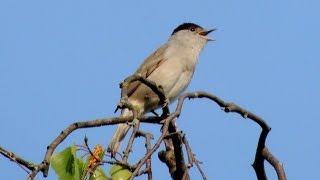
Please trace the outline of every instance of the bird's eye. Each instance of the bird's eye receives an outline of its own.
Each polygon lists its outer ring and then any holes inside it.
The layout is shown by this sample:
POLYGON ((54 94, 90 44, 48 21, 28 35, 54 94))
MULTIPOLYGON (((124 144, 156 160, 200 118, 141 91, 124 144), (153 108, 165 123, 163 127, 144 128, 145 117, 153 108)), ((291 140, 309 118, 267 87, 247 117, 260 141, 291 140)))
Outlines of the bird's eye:
POLYGON ((191 32, 194 32, 195 30, 194 26, 193 28, 192 26, 190 29, 191 32))

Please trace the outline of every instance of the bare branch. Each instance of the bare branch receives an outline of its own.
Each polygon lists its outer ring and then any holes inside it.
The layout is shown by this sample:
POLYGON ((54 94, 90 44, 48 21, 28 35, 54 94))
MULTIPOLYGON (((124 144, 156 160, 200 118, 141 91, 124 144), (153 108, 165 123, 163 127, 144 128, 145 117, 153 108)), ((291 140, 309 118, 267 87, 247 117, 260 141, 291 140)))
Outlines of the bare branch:
POLYGON ((34 171, 35 170, 37 166, 34 164, 16 155, 12 152, 10 152, 5 149, 1 147, 0 148, 0 154, 4 155, 6 157, 12 161, 15 162, 20 166, 28 173, 30 172, 23 168, 26 168, 31 171, 34 171))
POLYGON ((167 133, 170 121, 174 118, 175 118, 176 114, 174 113, 167 118, 166 119, 162 128, 163 131, 161 136, 158 139, 156 143, 150 151, 146 153, 146 155, 137 163, 136 168, 132 174, 130 178, 130 180, 132 180, 138 173, 140 169, 157 149, 158 149, 165 136, 166 132, 167 133))
POLYGON ((136 123, 134 122, 132 122, 136 124, 134 125, 134 129, 129 140, 127 147, 124 153, 123 160, 125 162, 127 162, 128 158, 130 152, 132 152, 132 147, 135 137, 136 139, 136 134, 139 130, 140 123, 138 120, 136 123))
MULTIPOLYGON (((153 139, 153 135, 149 133, 141 132, 143 131, 138 131, 136 134, 136 136, 141 136, 145 138, 146 153, 148 153, 151 149, 151 139, 153 139)), ((146 162, 146 168, 143 170, 138 172, 137 176, 139 176, 143 174, 147 174, 148 176, 148 180, 152 180, 152 173, 151 162, 151 158, 149 158, 146 162)))
MULTIPOLYGON (((263 119, 247 110, 233 103, 225 102, 216 96, 202 91, 191 93, 186 93, 180 96, 178 102, 177 106, 174 112, 170 114, 167 106, 165 97, 162 92, 162 88, 150 83, 154 90, 154 91, 159 93, 160 101, 164 104, 162 117, 150 117, 138 116, 137 112, 131 117, 121 117, 98 119, 92 121, 78 122, 72 124, 65 129, 52 141, 48 147, 42 163, 37 166, 0 147, 0 153, 9 159, 16 162, 20 165, 32 171, 28 179, 34 179, 38 172, 42 171, 44 176, 47 177, 50 163, 49 160, 57 146, 73 132, 78 129, 104 126, 131 122, 135 119, 137 119, 141 122, 162 124, 162 133, 153 146, 152 147, 150 141, 152 134, 141 132, 139 129, 139 123, 135 126, 134 131, 130 138, 128 145, 126 149, 127 154, 123 159, 127 162, 128 155, 131 150, 134 139, 138 136, 143 136, 146 140, 146 153, 136 165, 131 166, 126 163, 117 161, 101 161, 101 163, 117 164, 122 165, 133 172, 131 178, 132 179, 139 175, 148 174, 148 179, 152 179, 151 157, 159 147, 162 142, 166 142, 166 151, 162 151, 158 154, 160 159, 168 165, 171 175, 175 179, 190 179, 188 171, 193 165, 194 162, 199 170, 203 179, 207 179, 200 166, 199 162, 195 157, 185 136, 180 132, 178 130, 175 119, 180 115, 185 98, 207 98, 215 102, 226 112, 234 112, 240 114, 242 117, 250 119, 256 123, 262 128, 257 147, 255 158, 253 165, 256 175, 259 180, 267 179, 264 166, 264 162, 265 160, 272 165, 277 173, 279 180, 286 180, 286 176, 282 164, 267 148, 265 144, 267 136, 271 129, 267 123, 263 119), (187 166, 185 163, 182 147, 186 147, 188 162, 187 166), (140 170, 143 165, 146 165, 146 169, 140 170)), ((128 108, 135 112, 134 107, 126 102, 125 95, 122 104, 122 108, 128 108)), ((147 84, 151 82, 138 75, 136 75, 131 77, 147 84)))
POLYGON ((272 155, 270 151, 269 151, 267 147, 264 148, 262 153, 264 158, 275 168, 278 178, 278 180, 285 180, 287 179, 285 173, 283 166, 283 165, 276 157, 272 155))
MULTIPOLYGON (((216 96, 213 95, 206 92, 200 91, 192 93, 186 93, 180 96, 179 99, 179 103, 181 103, 180 99, 191 98, 207 98, 216 102, 219 106, 223 108, 225 112, 235 112, 239 114, 244 118, 248 118, 259 124, 262 129, 258 143, 255 159, 253 166, 255 170, 257 178, 260 180, 266 180, 267 178, 265 171, 264 165, 264 161, 267 157, 263 155, 263 151, 265 148, 265 144, 267 136, 271 129, 267 123, 260 117, 241 107, 233 103, 229 103, 225 102, 216 96)), ((280 180, 285 180, 286 178, 285 173, 283 168, 279 168, 279 166, 275 166, 272 164, 275 169, 276 170, 279 177, 283 179, 280 180)))
MULTIPOLYGON (((29 179, 33 179, 39 171, 43 171, 43 176, 46 177, 48 176, 48 171, 50 164, 49 160, 57 146, 65 139, 74 131, 78 129, 96 127, 111 125, 115 125, 115 124, 131 122, 133 121, 133 117, 115 117, 113 118, 97 119, 92 121, 78 122, 72 124, 62 131, 58 137, 56 137, 54 141, 48 146, 47 145, 47 149, 43 162, 36 167, 31 174, 30 173, 29 179)), ((149 117, 149 118, 141 116, 137 118, 142 122, 155 123, 159 124, 162 118, 158 117, 149 117)))

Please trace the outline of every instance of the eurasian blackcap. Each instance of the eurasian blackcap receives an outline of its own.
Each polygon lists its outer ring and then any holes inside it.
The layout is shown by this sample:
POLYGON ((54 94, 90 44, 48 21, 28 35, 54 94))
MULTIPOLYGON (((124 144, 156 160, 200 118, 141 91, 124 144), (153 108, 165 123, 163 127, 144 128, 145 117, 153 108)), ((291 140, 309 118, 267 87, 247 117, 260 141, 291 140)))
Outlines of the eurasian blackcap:
MULTIPOLYGON (((213 41, 207 35, 216 29, 207 30, 196 24, 190 23, 185 23, 178 26, 171 35, 168 41, 148 57, 139 67, 136 72, 150 80, 155 82, 158 86, 161 85, 169 102, 172 102, 186 89, 190 82, 194 72, 198 59, 200 53, 208 41, 213 41)), ((158 96, 147 86, 137 81, 129 85, 128 98, 129 102, 140 110, 138 114, 145 114, 160 107, 158 96)), ((125 124, 119 124, 117 129, 108 147, 108 151, 114 156, 118 150, 122 141, 130 128, 130 125, 123 123, 125 124)), ((132 112, 128 109, 123 109, 121 117, 132 116, 132 112)))

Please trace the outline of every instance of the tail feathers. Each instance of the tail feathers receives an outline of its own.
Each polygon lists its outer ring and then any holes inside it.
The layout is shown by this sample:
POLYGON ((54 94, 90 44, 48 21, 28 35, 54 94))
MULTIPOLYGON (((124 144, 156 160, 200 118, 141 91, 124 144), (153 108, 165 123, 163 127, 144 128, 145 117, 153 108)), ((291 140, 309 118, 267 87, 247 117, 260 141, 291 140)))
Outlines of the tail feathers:
POLYGON ((114 134, 108 147, 108 153, 109 151, 114 158, 119 149, 122 142, 130 128, 130 125, 129 125, 125 123, 123 124, 119 124, 115 133, 114 134))
MULTIPOLYGON (((111 141, 108 146, 108 150, 106 151, 110 152, 112 157, 116 157, 115 156, 119 149, 122 142, 130 128, 130 125, 129 125, 125 123, 121 123, 123 124, 119 124, 111 140, 111 141)), ((121 116, 123 117, 132 116, 132 112, 127 109, 124 109, 121 116)))

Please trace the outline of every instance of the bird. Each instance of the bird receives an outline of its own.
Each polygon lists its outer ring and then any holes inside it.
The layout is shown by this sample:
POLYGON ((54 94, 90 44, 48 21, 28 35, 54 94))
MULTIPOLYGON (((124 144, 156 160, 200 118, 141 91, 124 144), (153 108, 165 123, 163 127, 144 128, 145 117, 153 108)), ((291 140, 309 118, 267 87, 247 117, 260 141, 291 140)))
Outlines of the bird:
MULTIPOLYGON (((148 57, 144 61, 136 71, 138 73, 142 76, 162 87, 165 95, 170 103, 176 100, 181 93, 183 93, 189 84, 193 76, 200 54, 205 46, 210 41, 215 41, 207 35, 217 29, 213 29, 207 30, 194 23, 183 23, 175 28, 168 40, 148 57)), ((153 111, 161 106, 159 97, 147 86, 139 81, 136 81, 129 84, 128 91, 128 101, 139 110, 138 115, 142 115, 153 111)), ((131 126, 125 122, 118 125, 118 126, 108 146, 107 150, 114 157, 119 149, 122 142, 131 126)), ((134 114, 127 108, 122 110, 121 117, 126 117, 131 116, 134 114)))

